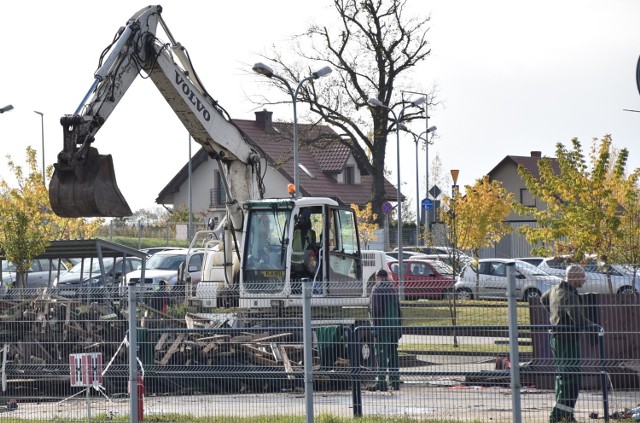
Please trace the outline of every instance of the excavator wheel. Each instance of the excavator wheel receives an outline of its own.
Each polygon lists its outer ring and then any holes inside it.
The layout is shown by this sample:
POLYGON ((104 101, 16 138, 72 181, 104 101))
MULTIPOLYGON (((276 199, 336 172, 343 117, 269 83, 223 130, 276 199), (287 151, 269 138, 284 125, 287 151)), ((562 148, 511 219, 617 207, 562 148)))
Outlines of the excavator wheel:
POLYGON ((132 215, 131 210, 117 186, 113 162, 111 155, 99 155, 96 148, 90 148, 86 160, 66 169, 61 164, 56 164, 55 169, 49 187, 50 202, 53 210, 58 216, 71 218, 82 217, 123 217, 132 215))

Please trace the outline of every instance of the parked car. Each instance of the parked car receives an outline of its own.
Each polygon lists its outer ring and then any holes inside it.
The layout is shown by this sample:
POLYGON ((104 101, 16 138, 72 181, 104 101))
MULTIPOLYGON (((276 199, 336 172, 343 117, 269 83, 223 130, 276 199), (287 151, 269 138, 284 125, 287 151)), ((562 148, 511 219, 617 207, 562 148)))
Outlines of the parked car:
POLYGON ((157 247, 152 247, 140 249, 140 251, 145 253, 148 255, 146 256, 151 256, 157 253, 162 251, 175 250, 183 250, 183 248, 181 247, 160 246, 159 246, 157 247))
POLYGON ((103 299, 108 295, 112 297, 119 295, 119 286, 124 281, 123 276, 134 269, 139 268, 142 264, 142 260, 137 257, 131 257, 103 258, 104 278, 100 267, 100 260, 97 258, 85 258, 59 277, 54 280, 53 285, 57 290, 60 295, 73 297, 80 296, 85 296, 90 299, 103 299))
MULTIPOLYGON (((29 270, 26 275, 26 288, 41 288, 50 287, 52 282, 62 273, 67 272, 67 268, 62 261, 45 259, 33 259, 29 270)), ((11 262, 7 260, 2 260, 2 285, 6 287, 11 286, 15 286, 16 278, 16 266, 11 262)))
MULTIPOLYGON (((403 248, 403 260, 411 259, 413 257, 420 254, 420 253, 413 251, 405 251, 403 248)), ((392 260, 398 260, 399 252, 400 251, 395 250, 390 252, 385 252, 386 255, 392 260)))
POLYGON ((531 264, 535 266, 539 267, 540 263, 546 258, 543 257, 523 257, 519 258, 516 258, 516 260, 521 260, 531 264))
MULTIPOLYGON (((454 253, 452 248, 447 246, 403 246, 403 252, 406 251, 416 252, 420 254, 427 255, 444 255, 453 257, 454 253)), ((456 253, 462 263, 472 262, 473 258, 465 252, 458 250, 456 253)), ((392 251, 396 251, 399 249, 397 247, 392 251)))
MULTIPOLYGON (((448 254, 419 254, 412 257, 413 259, 428 260, 434 261, 435 260, 443 262, 448 265, 452 267, 453 261, 454 261, 452 256, 448 254)), ((468 262, 472 261, 470 257, 465 255, 459 261, 457 271, 459 272, 468 262)))
MULTIPOLYGON (((145 287, 152 290, 158 290, 163 285, 167 291, 175 290, 178 278, 178 270, 181 264, 186 263, 185 268, 189 275, 193 288, 201 281, 201 273, 204 251, 193 251, 186 264, 189 249, 184 248, 182 249, 172 249, 158 252, 151 256, 146 262, 144 281, 145 287)), ((139 283, 141 278, 141 269, 139 268, 126 275, 126 281, 139 283)))
MULTIPOLYGON (((439 261, 408 259, 410 260, 403 260, 403 282, 403 290, 405 299, 441 299, 445 297, 447 293, 452 293, 455 282, 452 268, 444 263, 439 261)), ((398 289, 399 273, 399 261, 387 262, 394 284, 398 289)))
POLYGON ((524 261, 509 259, 492 258, 479 260, 477 267, 471 263, 465 266, 455 285, 456 296, 463 300, 476 298, 481 299, 506 299, 507 289, 507 263, 515 262, 515 275, 517 296, 521 300, 528 301, 533 297, 538 297, 553 286, 561 282, 561 278, 548 274, 541 269, 524 261))
MULTIPOLYGON (((631 273, 625 271, 624 267, 617 265, 610 265, 606 266, 601 262, 592 258, 586 261, 586 263, 581 263, 585 271, 585 284, 577 290, 580 294, 591 293, 610 294, 607 278, 607 271, 609 274, 614 294, 637 294, 640 290, 640 276, 635 276, 631 273)), ((558 276, 564 280, 566 269, 569 265, 578 263, 570 257, 547 257, 537 266, 548 273, 558 276)))

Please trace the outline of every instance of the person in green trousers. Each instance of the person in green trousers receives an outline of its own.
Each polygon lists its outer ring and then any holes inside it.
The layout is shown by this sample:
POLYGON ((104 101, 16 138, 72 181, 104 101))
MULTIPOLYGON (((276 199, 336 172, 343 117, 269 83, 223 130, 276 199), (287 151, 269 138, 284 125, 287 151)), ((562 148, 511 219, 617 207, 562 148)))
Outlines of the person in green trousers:
POLYGON ((374 391, 386 391, 390 387, 395 390, 400 390, 398 347, 398 342, 401 336, 402 313, 398 294, 393 284, 388 279, 388 272, 381 268, 376 274, 376 281, 371 294, 369 310, 372 326, 374 326, 375 348, 378 364, 379 374, 376 384, 367 389, 374 391), (389 386, 387 382, 387 373, 389 377, 389 386))
POLYGON ((592 329, 597 326, 585 316, 579 295, 576 288, 581 288, 585 281, 585 271, 580 265, 571 265, 566 270, 565 280, 550 289, 541 296, 541 303, 550 315, 550 324, 557 327, 551 329, 551 351, 556 367, 555 392, 555 404, 549 418, 549 423, 564 422, 575 422, 574 411, 578 397, 580 387, 581 367, 580 363, 581 357, 581 331, 592 329))

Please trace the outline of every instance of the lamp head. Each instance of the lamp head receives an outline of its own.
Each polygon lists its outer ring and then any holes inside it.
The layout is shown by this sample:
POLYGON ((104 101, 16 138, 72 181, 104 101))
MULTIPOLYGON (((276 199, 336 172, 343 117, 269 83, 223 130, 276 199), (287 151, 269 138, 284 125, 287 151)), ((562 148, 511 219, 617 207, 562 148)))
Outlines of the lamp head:
POLYGON ((419 97, 419 98, 411 102, 411 105, 416 107, 425 102, 425 97, 419 97))
POLYGON ((332 68, 328 66, 326 66, 320 69, 315 72, 313 72, 311 76, 314 78, 312 79, 319 79, 317 78, 323 77, 330 74, 332 72, 332 68))
POLYGON ((12 110, 14 107, 10 104, 1 108, 0 109, 0 114, 1 114, 8 111, 12 110))
POLYGON ((436 131, 437 129, 437 127, 436 126, 432 126, 427 129, 427 133, 431 133, 436 131))
POLYGON ((375 107, 381 107, 386 108, 386 107, 382 102, 377 99, 372 97, 373 98, 369 98, 367 102, 370 106, 375 107))
POLYGON ((273 70, 268 66, 260 62, 257 63, 253 65, 253 71, 257 73, 265 76, 269 78, 272 78, 274 74, 273 70))
POLYGON ((399 129, 407 132, 411 132, 412 133, 407 127, 405 124, 401 123, 399 123, 398 126, 399 129))

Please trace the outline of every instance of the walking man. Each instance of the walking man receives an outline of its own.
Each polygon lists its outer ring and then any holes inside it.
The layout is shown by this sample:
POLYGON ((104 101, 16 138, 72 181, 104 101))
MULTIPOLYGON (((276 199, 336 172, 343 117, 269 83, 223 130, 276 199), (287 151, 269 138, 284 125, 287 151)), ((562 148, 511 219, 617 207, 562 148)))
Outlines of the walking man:
POLYGON ((541 302, 550 315, 550 324, 557 327, 551 330, 552 335, 550 344, 552 354, 556 367, 555 394, 556 402, 549 418, 549 423, 562 422, 575 422, 574 409, 579 395, 581 371, 580 329, 592 328, 595 324, 586 317, 583 310, 580 297, 576 289, 582 286, 585 281, 585 273, 582 267, 578 265, 571 265, 566 270, 566 279, 542 295, 541 302))
POLYGON ((398 347, 398 341, 401 336, 402 314, 398 294, 393 284, 388 279, 388 272, 381 268, 376 274, 376 281, 371 294, 369 311, 372 325, 374 326, 375 342, 375 349, 380 373, 375 384, 367 389, 374 391, 388 391, 387 376, 388 372, 390 387, 395 390, 400 390, 398 347))

